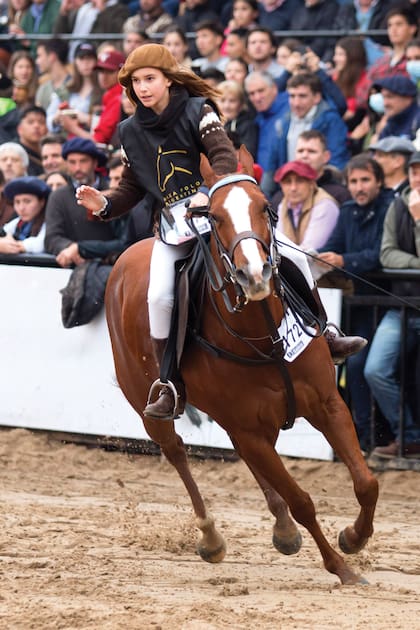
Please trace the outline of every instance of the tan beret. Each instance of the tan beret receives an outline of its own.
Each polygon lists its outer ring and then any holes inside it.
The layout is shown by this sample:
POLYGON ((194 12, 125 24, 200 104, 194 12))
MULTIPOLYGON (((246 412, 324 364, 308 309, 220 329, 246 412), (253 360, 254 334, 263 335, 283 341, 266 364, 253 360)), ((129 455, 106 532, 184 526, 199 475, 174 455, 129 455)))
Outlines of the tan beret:
POLYGON ((155 43, 150 44, 145 44, 138 47, 130 53, 119 73, 118 77, 120 84, 127 88, 131 83, 131 76, 134 71, 141 68, 150 67, 159 69, 162 71, 176 71, 180 68, 175 58, 165 46, 155 43))

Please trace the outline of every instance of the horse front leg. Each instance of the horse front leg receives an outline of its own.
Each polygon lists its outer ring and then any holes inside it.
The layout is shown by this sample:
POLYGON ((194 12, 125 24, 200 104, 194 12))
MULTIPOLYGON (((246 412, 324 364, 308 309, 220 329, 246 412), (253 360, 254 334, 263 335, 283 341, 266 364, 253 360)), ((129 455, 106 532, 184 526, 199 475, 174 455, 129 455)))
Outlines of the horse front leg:
POLYGON ((315 427, 323 433, 333 449, 347 467, 352 478, 355 494, 361 509, 353 525, 346 527, 339 535, 339 546, 344 553, 351 554, 356 553, 364 547, 373 533, 373 521, 378 495, 378 482, 368 467, 362 455, 351 414, 338 393, 329 398, 323 410, 316 417, 308 419, 315 427))
POLYGON ((366 583, 366 580, 354 572, 345 561, 331 546, 326 539, 316 519, 315 507, 309 494, 303 491, 289 474, 274 448, 263 436, 256 437, 255 432, 252 436, 248 434, 236 435, 235 440, 240 447, 241 455, 249 467, 254 470, 274 488, 286 502, 290 509, 293 518, 307 529, 314 539, 321 553, 325 567, 329 572, 337 575, 342 584, 349 584, 366 583))
POLYGON ((201 532, 201 538, 197 545, 197 551, 202 559, 211 563, 218 563, 224 559, 226 552, 226 546, 223 537, 216 529, 213 516, 207 510, 197 485, 192 476, 189 466, 184 444, 181 437, 175 431, 173 421, 154 420, 145 418, 144 423, 145 428, 151 439, 157 443, 168 460, 178 472, 190 497, 196 518, 196 524, 201 532))

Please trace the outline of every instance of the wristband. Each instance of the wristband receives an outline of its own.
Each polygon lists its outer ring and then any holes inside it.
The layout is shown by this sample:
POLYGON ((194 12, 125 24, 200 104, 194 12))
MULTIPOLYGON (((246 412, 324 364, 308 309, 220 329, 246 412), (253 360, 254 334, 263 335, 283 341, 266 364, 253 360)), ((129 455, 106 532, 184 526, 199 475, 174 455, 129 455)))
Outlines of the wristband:
POLYGON ((107 217, 108 216, 110 211, 109 208, 109 200, 104 196, 102 196, 104 200, 103 204, 101 207, 98 211, 93 211, 92 214, 102 219, 107 217))

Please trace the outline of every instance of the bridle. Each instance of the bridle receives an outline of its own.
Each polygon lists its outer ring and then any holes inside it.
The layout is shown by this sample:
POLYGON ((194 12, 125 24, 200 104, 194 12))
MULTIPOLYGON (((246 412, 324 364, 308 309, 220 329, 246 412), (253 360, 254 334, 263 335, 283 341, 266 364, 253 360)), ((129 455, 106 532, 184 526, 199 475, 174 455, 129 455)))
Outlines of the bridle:
MULTIPOLYGON (((230 313, 238 313, 242 311, 248 300, 238 279, 238 271, 232 259, 236 248, 244 239, 253 239, 261 244, 267 256, 274 285, 274 294, 282 300, 283 294, 279 273, 280 256, 278 250, 274 230, 273 211, 267 202, 264 210, 267 215, 267 221, 270 240, 269 245, 257 234, 251 230, 244 231, 237 234, 227 250, 222 243, 218 233, 216 224, 210 212, 211 199, 214 193, 221 188, 235 183, 250 182, 257 186, 257 181, 251 176, 239 173, 221 178, 209 190, 210 205, 196 208, 189 208, 186 220, 191 230, 196 236, 203 255, 207 276, 210 286, 214 291, 222 294, 226 307, 230 313), (214 238, 219 256, 226 271, 223 278, 212 257, 206 242, 195 226, 193 216, 206 217, 210 224, 212 234, 214 238), (228 284, 233 284, 236 297, 235 305, 231 302, 227 289, 228 284)), ((254 350, 259 358, 255 359, 247 359, 236 355, 220 348, 203 339, 196 331, 194 335, 197 342, 209 351, 223 357, 243 363, 259 364, 274 363, 280 370, 286 391, 287 409, 287 417, 282 428, 287 429, 293 426, 296 415, 296 402, 293 385, 284 358, 284 348, 278 329, 278 324, 274 320, 266 299, 259 302, 266 321, 268 333, 273 345, 271 355, 266 355, 258 350, 254 344, 248 343, 254 350)), ((223 325, 228 329, 227 324, 222 321, 223 325)))
POLYGON ((210 205, 204 206, 189 208, 187 222, 190 228, 198 239, 204 258, 204 262, 211 288, 216 292, 222 293, 226 306, 230 312, 239 312, 249 302, 239 280, 240 271, 236 268, 233 259, 236 248, 244 239, 252 239, 259 242, 267 256, 269 273, 273 276, 276 291, 281 282, 277 283, 279 255, 270 213, 271 208, 267 202, 265 209, 270 238, 269 244, 253 230, 242 231, 235 236, 227 250, 223 244, 218 233, 216 224, 211 214, 211 199, 215 192, 221 188, 235 183, 250 182, 257 186, 257 181, 249 175, 238 173, 221 178, 211 187, 208 194, 210 205), (203 237, 196 228, 193 220, 194 216, 204 217, 208 219, 219 257, 223 265, 225 271, 223 278, 211 255, 203 237), (234 286, 236 298, 235 304, 233 306, 226 290, 229 283, 234 286))

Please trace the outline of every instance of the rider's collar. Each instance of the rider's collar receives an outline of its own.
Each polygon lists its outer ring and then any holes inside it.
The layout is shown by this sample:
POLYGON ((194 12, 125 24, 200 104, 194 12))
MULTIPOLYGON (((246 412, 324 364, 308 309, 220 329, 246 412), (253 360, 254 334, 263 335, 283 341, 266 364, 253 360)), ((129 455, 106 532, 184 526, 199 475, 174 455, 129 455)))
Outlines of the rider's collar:
POLYGON ((237 174, 229 175, 218 181, 211 187, 208 193, 208 197, 211 198, 215 191, 224 186, 229 184, 234 183, 245 181, 249 181, 257 185, 257 181, 252 177, 248 175, 239 173, 237 174))

